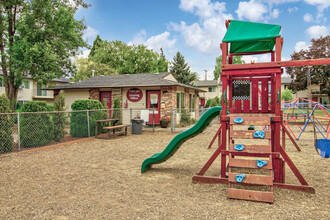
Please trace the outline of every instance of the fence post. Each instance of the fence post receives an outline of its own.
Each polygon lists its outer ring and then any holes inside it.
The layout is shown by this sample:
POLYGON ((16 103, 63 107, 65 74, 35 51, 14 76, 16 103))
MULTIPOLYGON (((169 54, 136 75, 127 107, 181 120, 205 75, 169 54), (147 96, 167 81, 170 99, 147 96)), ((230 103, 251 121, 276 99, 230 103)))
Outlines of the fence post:
POLYGON ((18 151, 22 150, 21 149, 20 136, 20 122, 19 117, 20 119, 20 114, 18 111, 17 115, 17 119, 18 129, 18 151))
POLYGON ((155 126, 154 113, 154 109, 155 111, 154 106, 152 110, 153 110, 153 133, 155 130, 155 126))
POLYGON ((89 112, 87 109, 86 114, 87 112, 87 118, 88 132, 88 137, 90 137, 90 129, 89 116, 89 112))
POLYGON ((134 109, 130 108, 130 119, 129 119, 131 127, 132 129, 132 122, 133 114, 133 110, 134 109))
POLYGON ((171 108, 171 132, 174 132, 175 130, 176 118, 175 109, 173 108, 171 108))

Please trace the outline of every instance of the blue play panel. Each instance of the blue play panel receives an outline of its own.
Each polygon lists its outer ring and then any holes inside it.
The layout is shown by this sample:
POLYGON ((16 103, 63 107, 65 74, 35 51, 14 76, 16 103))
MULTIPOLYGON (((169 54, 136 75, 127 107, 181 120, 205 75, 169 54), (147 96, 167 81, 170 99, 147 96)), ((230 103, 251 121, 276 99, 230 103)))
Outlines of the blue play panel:
POLYGON ((330 139, 319 139, 317 140, 317 144, 316 148, 320 150, 320 155, 324 158, 329 158, 330 152, 330 139))

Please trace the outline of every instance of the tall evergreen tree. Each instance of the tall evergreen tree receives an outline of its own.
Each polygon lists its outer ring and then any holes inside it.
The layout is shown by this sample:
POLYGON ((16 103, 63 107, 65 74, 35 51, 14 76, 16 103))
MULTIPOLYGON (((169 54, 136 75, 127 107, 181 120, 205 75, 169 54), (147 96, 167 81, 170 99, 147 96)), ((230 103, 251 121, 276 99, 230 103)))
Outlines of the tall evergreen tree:
POLYGON ((174 56, 172 64, 170 68, 170 71, 178 81, 179 82, 188 85, 192 85, 192 82, 197 79, 197 77, 196 73, 191 72, 187 62, 186 64, 183 54, 182 56, 180 52, 176 52, 178 53, 174 56))
POLYGON ((102 42, 102 40, 98 34, 95 40, 94 39, 93 45, 90 52, 88 56, 89 59, 93 57, 94 56, 96 51, 101 44, 102 42))
POLYGON ((168 62, 166 58, 162 48, 160 48, 160 58, 158 60, 158 72, 168 72, 168 62))

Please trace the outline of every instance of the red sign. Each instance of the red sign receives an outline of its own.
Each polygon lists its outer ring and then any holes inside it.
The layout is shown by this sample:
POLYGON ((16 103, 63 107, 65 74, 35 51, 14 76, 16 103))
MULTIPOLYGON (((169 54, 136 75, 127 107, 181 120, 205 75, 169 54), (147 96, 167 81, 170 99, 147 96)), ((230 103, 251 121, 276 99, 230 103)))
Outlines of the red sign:
POLYGON ((127 99, 132 102, 137 102, 141 100, 143 96, 143 94, 141 90, 137 88, 133 88, 128 90, 126 96, 127 94, 127 99))

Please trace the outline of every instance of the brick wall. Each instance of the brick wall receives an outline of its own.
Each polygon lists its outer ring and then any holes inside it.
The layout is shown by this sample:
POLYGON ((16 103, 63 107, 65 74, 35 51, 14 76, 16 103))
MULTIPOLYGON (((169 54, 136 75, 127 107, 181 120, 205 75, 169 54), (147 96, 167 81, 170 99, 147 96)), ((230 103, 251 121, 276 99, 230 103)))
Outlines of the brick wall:
POLYGON ((170 120, 171 118, 171 108, 176 108, 177 102, 176 98, 176 94, 177 90, 175 86, 162 86, 161 88, 160 86, 161 96, 161 116, 160 114, 161 119, 165 114, 170 120))
POLYGON ((89 92, 89 99, 94 100, 100 100, 100 92, 99 88, 93 88, 95 89, 90 89, 89 92))

